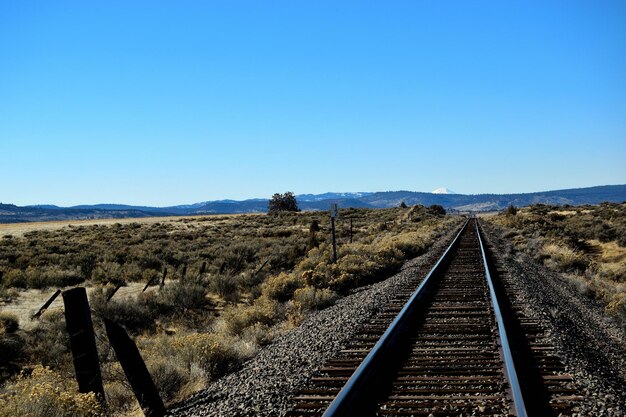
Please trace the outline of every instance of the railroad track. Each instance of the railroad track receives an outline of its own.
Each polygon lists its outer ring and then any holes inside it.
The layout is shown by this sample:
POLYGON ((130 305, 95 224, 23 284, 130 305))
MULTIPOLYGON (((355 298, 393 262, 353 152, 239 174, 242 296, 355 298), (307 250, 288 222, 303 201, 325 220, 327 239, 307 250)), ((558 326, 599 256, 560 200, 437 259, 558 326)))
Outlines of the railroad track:
POLYGON ((523 301, 515 287, 514 277, 508 276, 482 241, 478 220, 469 219, 439 261, 417 288, 402 293, 314 376, 309 387, 297 395, 288 416, 472 416, 479 415, 502 416, 564 416, 574 414, 581 397, 576 394, 575 384, 553 352, 554 348, 541 324, 525 317, 523 301))

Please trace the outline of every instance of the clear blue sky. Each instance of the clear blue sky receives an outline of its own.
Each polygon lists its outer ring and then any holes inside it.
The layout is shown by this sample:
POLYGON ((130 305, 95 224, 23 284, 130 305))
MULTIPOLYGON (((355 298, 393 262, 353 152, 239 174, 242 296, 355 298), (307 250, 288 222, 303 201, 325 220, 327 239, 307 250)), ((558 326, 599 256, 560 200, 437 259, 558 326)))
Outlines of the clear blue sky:
POLYGON ((461 193, 504 193, 626 183, 626 1, 614 1, 282 1, 53 1, 5 0, 0 3, 0 201, 19 205, 45 203, 64 205, 106 202, 158 205, 182 204, 213 199, 267 197, 276 192, 314 193, 336 191, 432 190, 444 186, 461 193))

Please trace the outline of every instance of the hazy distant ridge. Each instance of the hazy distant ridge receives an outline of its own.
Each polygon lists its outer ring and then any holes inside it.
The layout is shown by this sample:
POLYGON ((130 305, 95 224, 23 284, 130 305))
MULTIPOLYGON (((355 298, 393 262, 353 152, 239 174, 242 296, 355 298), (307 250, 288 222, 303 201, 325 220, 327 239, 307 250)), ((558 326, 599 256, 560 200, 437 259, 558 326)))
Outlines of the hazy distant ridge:
MULTIPOLYGON (((517 194, 480 194, 474 195, 452 194, 438 194, 407 191, 327 193, 321 194, 305 194, 296 196, 301 210, 326 210, 331 202, 339 203, 340 207, 371 208, 384 208, 397 206, 403 201, 408 205, 420 204, 425 205, 439 204, 448 209, 477 211, 500 210, 511 204, 520 207, 538 203, 564 205, 597 204, 604 201, 615 202, 626 202, 626 185, 609 185, 584 188, 517 194)), ((266 212, 268 199, 252 199, 240 201, 230 200, 222 200, 166 207, 135 206, 119 204, 82 205, 70 207, 61 207, 50 205, 44 205, 20 207, 10 204, 0 204, 0 223, 35 221, 83 219, 145 217, 154 216, 243 213, 266 212)))

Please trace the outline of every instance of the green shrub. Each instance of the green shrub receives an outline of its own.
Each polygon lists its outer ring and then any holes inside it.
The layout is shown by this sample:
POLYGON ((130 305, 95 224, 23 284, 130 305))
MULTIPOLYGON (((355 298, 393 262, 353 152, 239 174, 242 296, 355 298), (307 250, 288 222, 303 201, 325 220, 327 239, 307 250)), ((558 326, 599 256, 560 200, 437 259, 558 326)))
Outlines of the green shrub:
POLYGON ((27 288, 27 277, 24 271, 17 269, 11 269, 3 275, 3 286, 9 288, 27 288))
POLYGON ((228 301, 237 301, 239 297, 238 288, 238 278, 230 275, 218 274, 209 276, 208 281, 208 287, 209 291, 220 296, 228 301))
POLYGON ((94 313, 97 317, 109 319, 124 327, 128 331, 134 334, 140 333, 146 330, 153 330, 155 326, 155 319, 157 314, 153 307, 140 298, 113 298, 107 302, 103 291, 100 289, 92 291, 90 304, 94 313))
POLYGON ((83 282, 84 279, 79 270, 66 270, 55 268, 48 268, 40 270, 29 267, 26 272, 27 278, 27 288, 43 289, 51 287, 55 288, 73 286, 83 282))
POLYGON ((202 286, 192 282, 176 282, 165 286, 160 292, 158 297, 162 303, 174 310, 184 310, 203 309, 208 303, 206 296, 208 291, 202 286))

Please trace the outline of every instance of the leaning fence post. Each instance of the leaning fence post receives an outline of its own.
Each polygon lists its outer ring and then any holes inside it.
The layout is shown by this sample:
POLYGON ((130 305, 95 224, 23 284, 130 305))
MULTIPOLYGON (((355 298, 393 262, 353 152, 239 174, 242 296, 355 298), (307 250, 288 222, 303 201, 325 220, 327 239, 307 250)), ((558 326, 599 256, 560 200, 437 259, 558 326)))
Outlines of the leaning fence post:
POLYGON ((89 304, 85 288, 79 287, 62 292, 65 309, 66 328, 70 336, 70 344, 76 376, 79 387, 79 392, 84 393, 93 392, 97 394, 101 402, 104 402, 104 391, 101 376, 99 362, 89 304))
POLYGON ((39 310, 38 312, 31 317, 31 320, 38 319, 43 313, 52 303, 58 296, 60 293, 61 295, 61 290, 57 290, 48 300, 39 310))
POLYGON ((155 275, 150 278, 144 287, 142 291, 143 292, 145 292, 148 287, 154 282, 158 279, 158 275, 155 275))
POLYGON ((119 282, 113 289, 109 295, 108 294, 107 299, 106 301, 109 302, 120 288, 124 285, 124 282, 119 282))
POLYGON ((131 339, 123 328, 112 321, 108 319, 104 319, 105 326, 108 338, 111 344, 138 401, 147 417, 160 417, 165 415, 165 407, 135 343, 131 339))

